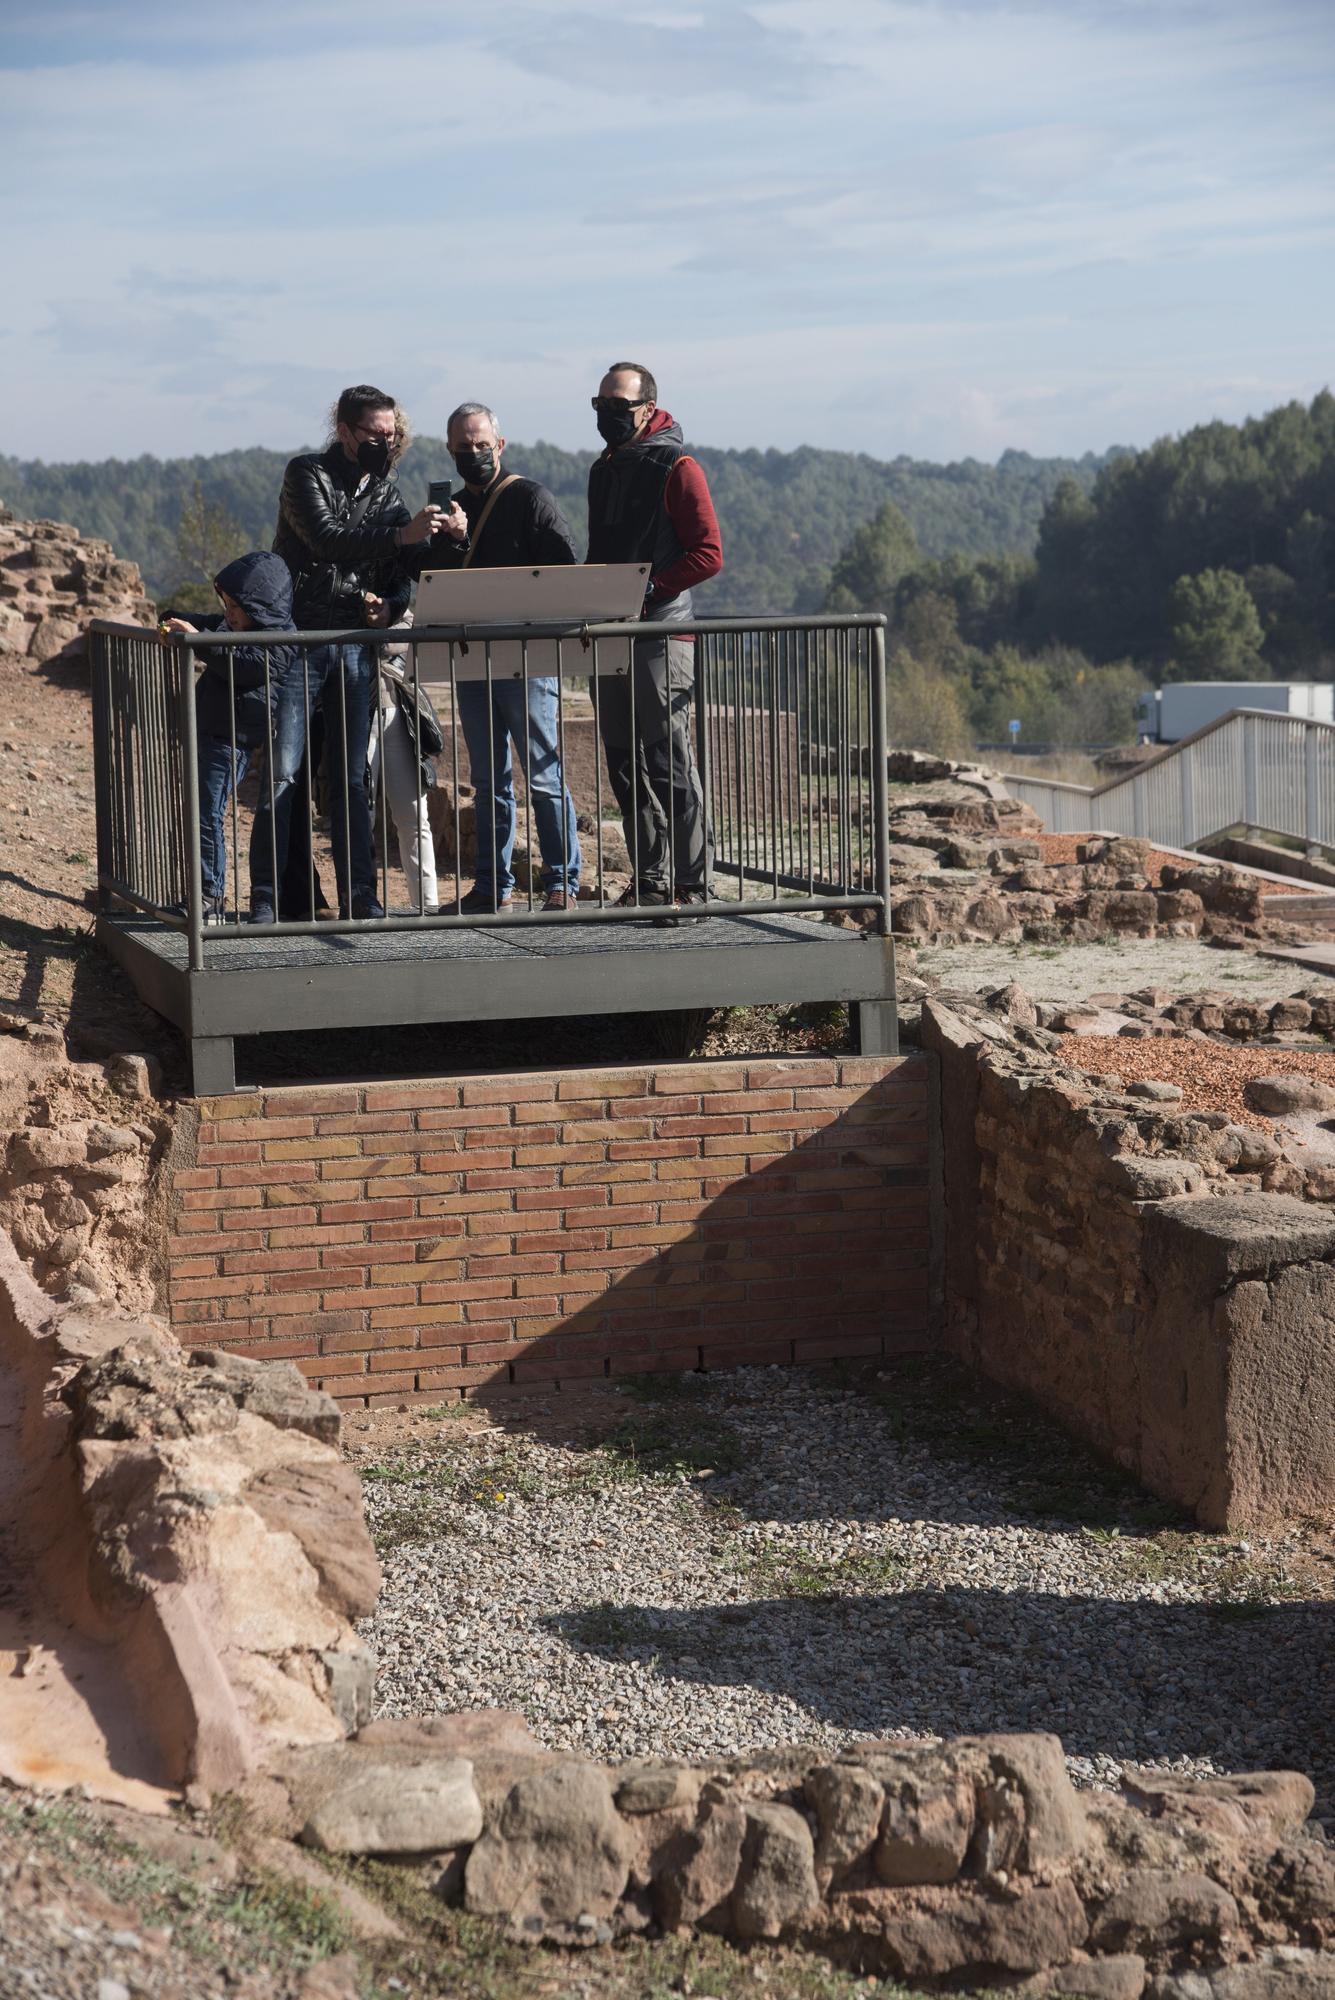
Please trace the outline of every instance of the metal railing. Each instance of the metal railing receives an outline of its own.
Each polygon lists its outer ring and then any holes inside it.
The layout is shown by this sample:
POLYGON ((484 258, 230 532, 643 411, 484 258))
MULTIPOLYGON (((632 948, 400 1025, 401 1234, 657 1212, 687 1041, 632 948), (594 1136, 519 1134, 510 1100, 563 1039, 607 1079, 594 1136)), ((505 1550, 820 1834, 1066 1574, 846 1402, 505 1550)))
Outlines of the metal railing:
MULTIPOLYGON (((867 910, 878 931, 890 932, 884 619, 865 615, 816 619, 696 620, 686 625, 616 624, 443 627, 305 633, 229 632, 165 636, 99 621, 91 629, 99 894, 103 909, 126 906, 187 934, 191 969, 203 969, 210 940, 238 937, 258 874, 271 884, 275 915, 245 935, 320 935, 454 925, 609 922, 654 916, 660 904, 643 889, 642 828, 653 834, 671 897, 683 865, 676 791, 696 768, 705 818, 707 901, 685 901, 667 913, 681 921, 726 912, 867 910), (413 759, 422 759, 422 696, 434 701, 443 747, 433 761, 446 806, 435 814, 453 884, 435 912, 425 866, 411 882, 394 865, 388 782, 381 782, 375 811, 377 899, 387 914, 357 917, 350 859, 360 795, 339 776, 366 748, 365 702, 349 664, 368 648, 373 729, 385 730, 383 656, 398 655, 413 759), (523 682, 523 741, 515 740, 517 900, 501 907, 494 873, 488 909, 465 903, 466 791, 475 787, 459 699, 470 686, 496 691, 523 682), (583 827, 586 893, 565 909, 543 910, 539 868, 555 864, 537 840, 527 721, 534 682, 554 683, 556 760, 583 827), (306 913, 284 917, 278 891, 292 839, 281 831, 283 729, 294 726, 308 749, 317 712, 333 740, 325 817, 312 755, 302 756, 287 810, 305 842, 306 913), (262 740, 250 747, 238 737, 235 656, 241 646, 263 655, 262 740), (665 640, 693 639, 693 688, 663 693, 669 675, 631 666, 637 648, 661 648, 665 640), (342 814, 337 917, 316 917, 327 831, 342 814), (226 739, 205 736, 196 720, 199 669, 211 670, 231 728, 226 739), (607 754, 614 706, 634 745, 617 799, 607 754), (209 895, 201 852, 201 807, 213 815, 215 879, 209 895), (210 759, 232 774, 220 814, 201 779, 210 759), (242 797, 238 766, 258 773, 258 795, 242 797), (609 853, 608 823, 621 820, 625 852, 609 853)), ((485 730, 492 765, 506 728, 488 699, 485 730)))
POLYGON ((1148 838, 1169 847, 1190 848, 1237 827, 1303 842, 1310 854, 1335 845, 1335 724, 1264 711, 1236 709, 1170 747, 1131 772, 1092 789, 1008 771, 1001 776, 1011 796, 1031 806, 1051 832, 1109 832, 1148 838))

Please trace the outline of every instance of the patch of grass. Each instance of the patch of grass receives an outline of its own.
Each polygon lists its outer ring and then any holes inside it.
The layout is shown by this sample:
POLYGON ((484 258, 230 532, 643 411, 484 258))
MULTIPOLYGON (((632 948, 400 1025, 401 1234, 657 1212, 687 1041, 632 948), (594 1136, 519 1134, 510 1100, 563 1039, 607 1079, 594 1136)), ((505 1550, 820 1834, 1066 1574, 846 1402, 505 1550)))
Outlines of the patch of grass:
POLYGON ((251 1964, 303 1968, 345 1949, 351 1941, 347 1927, 333 1901, 257 1869, 240 1883, 211 1884, 148 1852, 89 1814, 61 1802, 35 1802, 25 1807, 1 1800, 0 1819, 24 1839, 75 1866, 113 1900, 133 1906, 141 1922, 170 1927, 175 1945, 212 1967, 245 1957, 251 1964))
POLYGON ((611 1432, 590 1456, 589 1478, 610 1485, 637 1479, 683 1482, 695 1479, 707 1472, 726 1473, 740 1469, 745 1457, 736 1433, 725 1422, 697 1411, 688 1416, 678 1411, 630 1419, 611 1432))
POLYGON ((1145 1494, 1128 1473, 1096 1455, 1023 1400, 982 1382, 953 1362, 925 1356, 897 1363, 890 1380, 880 1380, 870 1393, 892 1438, 901 1445, 925 1447, 942 1461, 956 1460, 987 1482, 1009 1508, 1026 1519, 1131 1530, 1181 1526, 1182 1512, 1145 1494))
POLYGON ((744 1567, 758 1587, 771 1595, 813 1599, 832 1599, 894 1588, 901 1583, 909 1567, 903 1559, 884 1553, 856 1554, 838 1558, 819 1558, 796 1552, 766 1551, 752 1557, 744 1567))

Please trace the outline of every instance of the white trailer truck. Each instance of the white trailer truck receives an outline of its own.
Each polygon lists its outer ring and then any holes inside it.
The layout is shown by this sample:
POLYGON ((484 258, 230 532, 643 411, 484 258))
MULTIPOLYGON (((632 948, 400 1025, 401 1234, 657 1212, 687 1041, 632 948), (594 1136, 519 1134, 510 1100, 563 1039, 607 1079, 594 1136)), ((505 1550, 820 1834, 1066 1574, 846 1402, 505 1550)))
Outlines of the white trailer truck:
POLYGON ((1169 744, 1180 741, 1234 709, 1256 709, 1329 722, 1335 720, 1335 690, 1330 683, 1205 681, 1172 683, 1143 695, 1136 706, 1139 741, 1169 744))

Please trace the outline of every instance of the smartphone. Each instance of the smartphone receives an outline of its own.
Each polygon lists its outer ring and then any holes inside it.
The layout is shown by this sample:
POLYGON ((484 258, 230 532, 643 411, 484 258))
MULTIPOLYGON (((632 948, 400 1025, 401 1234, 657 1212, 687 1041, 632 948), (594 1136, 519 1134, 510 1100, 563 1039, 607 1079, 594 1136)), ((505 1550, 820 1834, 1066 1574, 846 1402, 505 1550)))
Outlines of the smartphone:
POLYGON ((449 511, 452 503, 452 482, 448 480, 431 480, 428 487, 428 505, 437 507, 444 511, 449 511))

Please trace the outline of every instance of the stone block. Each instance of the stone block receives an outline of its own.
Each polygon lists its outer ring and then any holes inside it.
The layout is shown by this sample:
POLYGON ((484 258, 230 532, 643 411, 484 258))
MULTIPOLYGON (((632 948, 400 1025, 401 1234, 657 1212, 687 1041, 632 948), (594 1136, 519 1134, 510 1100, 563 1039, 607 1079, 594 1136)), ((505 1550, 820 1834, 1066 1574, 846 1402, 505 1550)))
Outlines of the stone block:
POLYGON ((433 1853, 477 1840, 483 1829, 482 1808, 474 1785, 472 1764, 466 1759, 421 1757, 411 1762, 382 1762, 370 1754, 341 1761, 332 1785, 314 1807, 301 1832, 302 1843, 336 1853, 373 1855, 433 1853))

